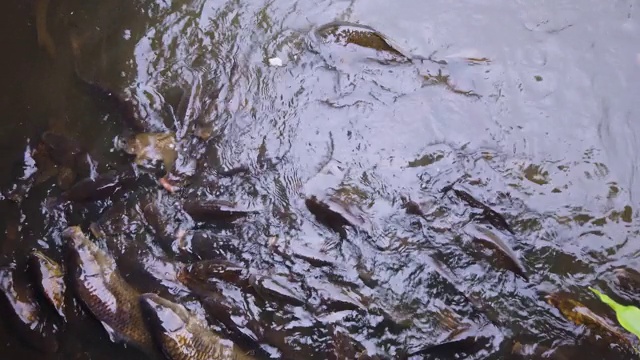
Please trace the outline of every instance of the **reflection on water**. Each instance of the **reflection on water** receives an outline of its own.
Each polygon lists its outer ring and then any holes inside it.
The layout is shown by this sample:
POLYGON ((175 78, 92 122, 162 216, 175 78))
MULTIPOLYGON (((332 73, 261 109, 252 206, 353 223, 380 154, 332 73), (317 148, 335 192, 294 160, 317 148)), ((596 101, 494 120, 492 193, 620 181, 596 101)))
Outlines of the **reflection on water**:
MULTIPOLYGON (((638 134, 636 96, 640 82, 638 9, 633 1, 601 2, 447 2, 321 1, 115 1, 37 0, 4 4, 2 41, 8 52, 0 107, 5 118, 0 128, 4 159, 0 174, 3 271, 22 304, 38 304, 58 348, 43 355, 35 333, 11 330, 26 325, 2 316, 0 351, 8 359, 31 357, 63 359, 139 358, 138 350, 112 341, 103 327, 72 294, 67 294, 64 319, 42 299, 20 298, 21 290, 33 292, 37 283, 28 273, 27 258, 34 248, 58 262, 66 263, 63 230, 76 225, 102 239, 123 277, 138 293, 152 292, 176 302, 240 346, 274 358, 345 359, 364 353, 372 357, 452 358, 457 352, 474 358, 535 357, 549 350, 558 359, 597 354, 607 358, 625 358, 627 342, 610 328, 616 317, 586 289, 590 285, 631 304, 640 300, 632 275, 638 268, 638 134), (572 311, 580 303, 604 319, 589 326, 572 311), (282 66, 270 66, 272 58, 282 59, 282 66)), ((1 303, 3 313, 16 312, 10 296, 1 303)))

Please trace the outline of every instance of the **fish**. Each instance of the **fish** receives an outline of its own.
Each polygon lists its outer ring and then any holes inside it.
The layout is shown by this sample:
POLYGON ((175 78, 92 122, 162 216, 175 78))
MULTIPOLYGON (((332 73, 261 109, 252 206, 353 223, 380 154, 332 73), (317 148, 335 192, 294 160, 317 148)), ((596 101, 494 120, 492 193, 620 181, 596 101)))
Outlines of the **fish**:
POLYGON ((335 44, 347 47, 360 48, 362 51, 368 49, 376 54, 370 57, 383 64, 394 63, 408 63, 412 62, 411 57, 405 54, 386 36, 377 31, 372 27, 365 25, 340 21, 335 21, 322 25, 316 29, 315 34, 324 44, 335 44))
POLYGON ((363 345, 349 335, 347 331, 340 329, 334 325, 330 325, 329 329, 331 336, 331 340, 326 353, 327 360, 357 359, 358 360, 368 360, 376 358, 368 355, 366 350, 363 345))
POLYGON ((71 226, 64 230, 63 234, 69 257, 68 266, 73 289, 76 295, 93 316, 99 320, 109 335, 112 341, 130 344, 152 357, 156 353, 151 336, 142 317, 142 312, 139 300, 140 293, 126 282, 116 267, 116 261, 96 244, 89 240, 78 226, 71 226))
POLYGON ((139 199, 139 207, 145 222, 156 237, 163 248, 168 244, 170 249, 170 244, 179 237, 181 233, 186 231, 190 225, 187 214, 180 209, 173 206, 173 201, 169 198, 159 196, 155 196, 151 194, 146 194, 139 199))
POLYGON ((628 268, 618 268, 613 271, 617 281, 621 288, 629 292, 636 294, 640 294, 640 273, 634 269, 628 268))
POLYGON ((51 59, 55 59, 56 52, 55 43, 47 27, 47 17, 49 6, 50 0, 37 0, 35 3, 35 15, 37 35, 38 44, 46 50, 51 58, 51 59))
POLYGON ((106 88, 99 84, 91 82, 83 78, 76 69, 74 78, 79 88, 83 89, 86 93, 113 112, 117 113, 121 118, 125 126, 129 129, 137 133, 149 132, 156 130, 149 122, 142 118, 131 101, 121 96, 116 92, 106 88))
POLYGON ((277 276, 281 278, 277 280, 276 276, 261 276, 251 275, 249 278, 249 283, 258 296, 264 300, 274 302, 280 304, 289 304, 295 306, 304 306, 306 302, 302 294, 298 294, 294 293, 294 289, 291 283, 287 287, 287 280, 283 277, 277 276))
POLYGON ((449 191, 453 191, 456 196, 461 200, 467 203, 470 206, 482 210, 482 217, 488 222, 495 227, 501 230, 506 230, 512 234, 516 234, 515 233, 504 217, 504 216, 494 210, 488 206, 476 199, 470 194, 463 190, 453 188, 453 185, 449 185, 441 190, 441 192, 445 193, 449 191))
POLYGON ((168 359, 173 360, 252 360, 256 358, 245 351, 229 340, 222 338, 211 330, 200 320, 192 314, 182 305, 172 302, 153 293, 145 293, 140 296, 140 303, 145 314, 145 319, 156 343, 168 359))
POLYGON ((305 205, 309 211, 314 215, 316 221, 340 235, 341 239, 347 238, 346 227, 358 228, 358 225, 362 225, 362 221, 358 219, 341 206, 334 202, 328 203, 320 200, 314 195, 313 195, 305 200, 305 205))
POLYGON ((590 329, 593 335, 604 338, 612 345, 616 344, 626 351, 633 352, 634 347, 630 340, 620 332, 617 328, 602 317, 596 314, 584 305, 562 293, 553 293, 546 296, 546 302, 557 308, 564 317, 577 325, 582 325, 590 329))
POLYGON ((215 279, 224 281, 232 284, 242 289, 251 286, 250 277, 251 275, 249 270, 241 266, 226 260, 218 259, 210 259, 196 262, 188 265, 183 269, 184 275, 188 280, 195 281, 203 283, 207 283, 215 279))
POLYGON ((33 250, 29 256, 29 267, 36 280, 36 284, 40 291, 53 307, 62 319, 66 321, 65 310, 65 301, 66 285, 64 281, 64 270, 61 265, 57 263, 38 250, 33 250))
POLYGON ((85 152, 80 144, 76 141, 62 134, 51 131, 46 131, 41 136, 41 140, 47 147, 48 152, 52 160, 58 164, 67 167, 74 168, 79 160, 80 155, 84 154, 85 152))
POLYGON ((473 243, 476 248, 482 248, 490 250, 492 254, 491 257, 490 262, 498 267, 502 268, 511 272, 527 281, 530 280, 523 265, 520 261, 518 257, 514 252, 499 236, 488 229, 480 226, 473 226, 474 230, 471 234, 473 237, 473 243))
POLYGON ((13 265, 0 269, 0 296, 12 311, 2 313, 4 318, 8 320, 13 329, 22 340, 30 346, 44 353, 54 353, 58 351, 59 345, 57 337, 58 328, 55 323, 46 318, 45 313, 36 300, 36 295, 26 282, 21 282, 16 277, 17 270, 13 265))
POLYGON ((223 200, 187 200, 183 205, 183 209, 187 213, 196 221, 209 221, 213 220, 232 221, 238 218, 244 217, 257 212, 254 210, 238 209, 235 203, 223 200))
POLYGON ((114 170, 109 171, 94 178, 88 177, 78 182, 60 196, 60 201, 82 202, 86 202, 103 200, 107 198, 123 187, 132 183, 137 179, 137 175, 133 169, 128 168, 121 172, 114 170))

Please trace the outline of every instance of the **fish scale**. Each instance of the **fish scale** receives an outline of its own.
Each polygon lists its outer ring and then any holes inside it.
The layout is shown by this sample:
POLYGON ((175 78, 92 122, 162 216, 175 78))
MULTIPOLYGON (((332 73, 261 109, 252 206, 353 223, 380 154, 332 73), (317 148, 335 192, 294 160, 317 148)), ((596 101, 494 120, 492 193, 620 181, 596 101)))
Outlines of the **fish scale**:
POLYGON ((85 237, 80 228, 72 227, 66 231, 65 235, 70 239, 71 250, 75 258, 72 262, 74 287, 79 298, 96 318, 101 321, 113 341, 121 340, 132 345, 149 354, 153 354, 153 343, 151 337, 144 324, 139 301, 139 293, 125 281, 115 267, 115 261, 85 237))
POLYGON ((148 324, 159 345, 168 359, 173 360, 254 360, 256 359, 231 342, 220 337, 210 330, 193 315, 188 312, 183 306, 169 301, 154 294, 145 294, 140 297, 142 306, 148 316, 148 324))

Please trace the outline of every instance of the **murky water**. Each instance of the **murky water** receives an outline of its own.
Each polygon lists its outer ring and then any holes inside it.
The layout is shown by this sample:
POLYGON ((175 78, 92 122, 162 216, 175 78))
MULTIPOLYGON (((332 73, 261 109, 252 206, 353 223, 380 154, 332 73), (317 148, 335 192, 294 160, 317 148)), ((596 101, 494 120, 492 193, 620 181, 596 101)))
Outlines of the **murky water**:
MULTIPOLYGON (((235 325, 254 335, 257 346, 274 358, 345 359, 364 349, 371 357, 396 358, 425 349, 411 358, 514 358, 542 358, 543 347, 556 358, 633 358, 619 349, 625 342, 601 336, 600 330, 574 324, 546 300, 547 294, 562 293, 616 325, 614 314, 587 289, 595 286, 625 303, 638 305, 640 288, 623 286, 619 269, 638 269, 639 158, 640 29, 638 1, 478 1, 455 4, 449 1, 207 1, 112 1, 36 0, 6 4, 2 15, 4 55, 0 135, 4 158, 0 173, 3 265, 23 269, 31 249, 39 249, 58 262, 66 263, 62 231, 78 224, 88 235, 91 223, 101 223, 105 243, 125 280, 139 292, 154 292, 183 304, 218 329, 230 326, 200 296, 171 279, 175 264, 194 264, 204 259, 227 259, 256 274, 251 290, 218 284, 216 293, 265 330, 263 334, 234 317, 235 325), (85 175, 80 171, 71 183, 132 164, 135 160, 117 145, 133 132, 175 132, 179 154, 169 178, 181 187, 171 194, 157 183, 158 174, 148 167, 134 165, 145 176, 104 200, 59 202, 65 183, 64 160, 48 170, 36 161, 40 139, 46 130, 74 138, 93 160, 85 175), (336 21, 366 25, 385 35, 406 61, 381 61, 380 53, 322 37, 322 26, 336 21), (226 200, 250 212, 239 218, 198 219, 186 204, 213 199, 226 200), (103 88, 128 101, 141 123, 131 124, 127 112, 94 93, 103 88), (321 209, 312 198, 331 205, 338 213, 321 209), (486 244, 501 244, 503 251, 490 251, 486 244), (155 205, 156 222, 144 212, 155 205)), ((57 352, 41 353, 33 330, 19 329, 11 322, 11 306, 2 302, 1 358, 91 359, 140 358, 139 350, 112 341, 102 326, 70 295, 75 317, 64 322, 43 304, 43 316, 56 327, 57 352)), ((20 271, 13 282, 35 289, 31 276, 20 271)))

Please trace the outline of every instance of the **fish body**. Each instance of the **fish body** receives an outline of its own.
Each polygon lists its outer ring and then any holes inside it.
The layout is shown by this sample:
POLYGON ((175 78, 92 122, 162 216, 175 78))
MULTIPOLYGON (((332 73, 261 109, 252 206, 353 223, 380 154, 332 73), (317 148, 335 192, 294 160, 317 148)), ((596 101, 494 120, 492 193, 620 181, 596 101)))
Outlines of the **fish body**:
POLYGON ((133 169, 126 169, 122 174, 114 170, 108 172, 100 175, 94 178, 85 178, 74 185, 68 190, 61 195, 62 200, 68 201, 79 202, 96 201, 105 199, 112 195, 118 190, 135 180, 138 177, 133 169))
POLYGON ((29 258, 30 266, 35 276, 37 285, 39 289, 60 316, 66 321, 65 310, 65 298, 66 286, 64 280, 64 269, 57 263, 38 250, 33 250, 29 258))
POLYGON ((12 327, 20 338, 31 346, 45 353, 54 353, 58 350, 57 329, 53 323, 45 318, 44 313, 36 300, 35 294, 32 290, 26 283, 22 283, 16 279, 16 269, 9 267, 0 269, 0 297, 3 297, 11 311, 8 313, 3 313, 3 319, 9 320, 12 327))
POLYGON ((205 200, 201 201, 197 200, 188 200, 183 205, 184 211, 190 215, 196 221, 218 220, 223 221, 232 221, 238 218, 244 217, 256 212, 255 210, 250 210, 237 208, 235 203, 223 200, 205 200))
POLYGON ((74 226, 66 229, 63 234, 70 253, 69 269, 76 294, 88 310, 101 322, 113 341, 121 341, 131 344, 147 354, 154 354, 152 338, 146 328, 142 315, 139 299, 139 293, 125 281, 116 268, 115 260, 86 237, 78 226, 74 226))
POLYGON ((145 313, 147 321, 156 342, 168 359, 173 360, 251 360, 255 358, 248 354, 230 341, 222 338, 210 330, 183 306, 172 302, 152 293, 147 293, 140 296, 140 302, 145 313))

